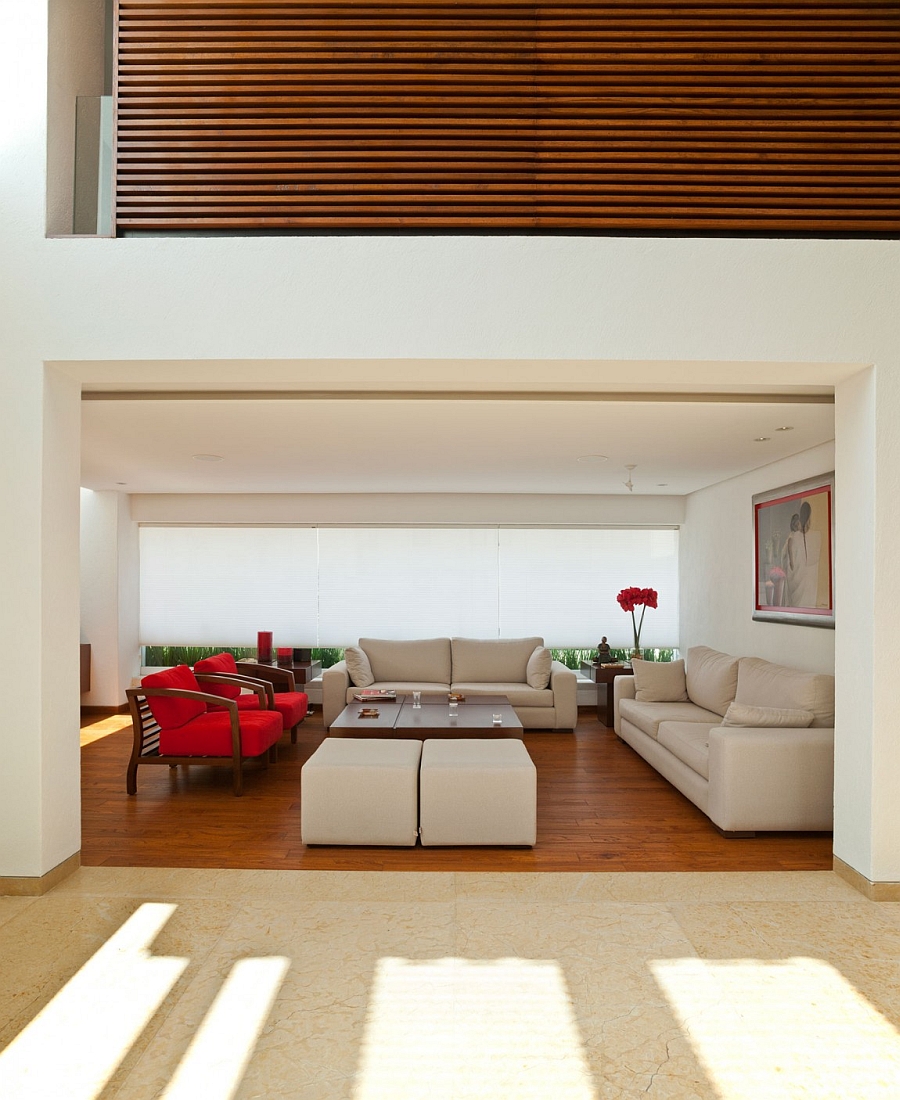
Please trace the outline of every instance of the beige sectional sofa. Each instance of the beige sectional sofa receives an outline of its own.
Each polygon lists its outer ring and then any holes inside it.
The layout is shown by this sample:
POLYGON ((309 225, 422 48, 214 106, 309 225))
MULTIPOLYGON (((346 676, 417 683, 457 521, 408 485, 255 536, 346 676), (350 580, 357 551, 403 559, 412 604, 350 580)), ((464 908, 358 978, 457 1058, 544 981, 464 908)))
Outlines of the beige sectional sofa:
POLYGON ((417 690, 425 692, 459 692, 469 697, 490 694, 505 694, 526 729, 574 730, 577 720, 577 678, 573 671, 550 659, 548 650, 536 656, 535 651, 543 647, 543 638, 533 637, 520 639, 488 639, 442 638, 415 640, 360 639, 350 663, 355 664, 356 676, 352 681, 347 659, 323 671, 323 719, 327 729, 360 687, 391 688, 404 695, 417 690), (365 654, 362 664, 368 663, 372 679, 360 675, 357 648, 365 654))
POLYGON ((651 670, 648 676, 617 677, 614 684, 615 732, 698 807, 726 834, 789 830, 824 831, 833 827, 834 676, 804 672, 752 657, 739 658, 702 646, 688 650, 681 697, 652 702, 653 696, 678 695, 678 690, 653 691, 651 670), (781 721, 794 723, 789 729, 773 724, 781 721), (650 690, 642 692, 640 680, 650 683, 650 690))

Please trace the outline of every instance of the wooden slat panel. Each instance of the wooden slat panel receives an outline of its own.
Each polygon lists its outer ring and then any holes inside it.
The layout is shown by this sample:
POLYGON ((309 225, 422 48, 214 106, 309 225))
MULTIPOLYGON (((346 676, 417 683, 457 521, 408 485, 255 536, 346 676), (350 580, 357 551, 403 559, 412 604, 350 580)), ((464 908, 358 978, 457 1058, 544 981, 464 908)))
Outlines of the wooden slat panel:
POLYGON ((351 228, 664 230, 668 232, 900 233, 900 7, 895 0, 796 0, 792 3, 603 2, 423 1, 388 6, 363 1, 117 0, 117 229, 121 230, 351 228))

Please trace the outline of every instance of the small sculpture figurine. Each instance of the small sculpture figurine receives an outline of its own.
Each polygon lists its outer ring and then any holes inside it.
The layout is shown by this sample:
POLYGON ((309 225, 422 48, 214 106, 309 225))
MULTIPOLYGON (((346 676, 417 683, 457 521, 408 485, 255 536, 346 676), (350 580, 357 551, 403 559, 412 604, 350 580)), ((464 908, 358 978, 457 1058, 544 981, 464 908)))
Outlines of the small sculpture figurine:
POLYGON ((611 648, 607 643, 607 639, 604 635, 597 647, 597 659, 600 664, 614 663, 614 658, 611 652, 611 648))

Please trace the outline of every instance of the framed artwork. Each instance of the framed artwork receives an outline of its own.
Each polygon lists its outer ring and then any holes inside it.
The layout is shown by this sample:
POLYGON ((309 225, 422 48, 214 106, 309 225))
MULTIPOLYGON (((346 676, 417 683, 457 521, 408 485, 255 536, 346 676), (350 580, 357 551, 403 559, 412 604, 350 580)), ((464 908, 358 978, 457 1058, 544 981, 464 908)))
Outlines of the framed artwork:
POLYGON ((834 628, 834 473, 814 478, 752 496, 754 548, 753 577, 753 619, 834 628))

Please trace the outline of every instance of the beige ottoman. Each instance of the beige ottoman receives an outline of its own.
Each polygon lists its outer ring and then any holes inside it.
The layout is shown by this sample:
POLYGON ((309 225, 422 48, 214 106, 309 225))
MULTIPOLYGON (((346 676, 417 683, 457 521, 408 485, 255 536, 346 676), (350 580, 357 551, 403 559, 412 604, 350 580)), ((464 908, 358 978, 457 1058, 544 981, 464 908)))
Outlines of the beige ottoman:
POLYGON ((423 845, 501 845, 534 846, 536 839, 536 770, 523 742, 515 738, 493 739, 429 739, 424 742, 420 772, 420 836, 423 845))
POLYGON ((307 844, 324 844, 412 846, 416 844, 418 821, 418 776, 422 742, 417 740, 394 739, 326 738, 301 770, 301 840, 307 844))

